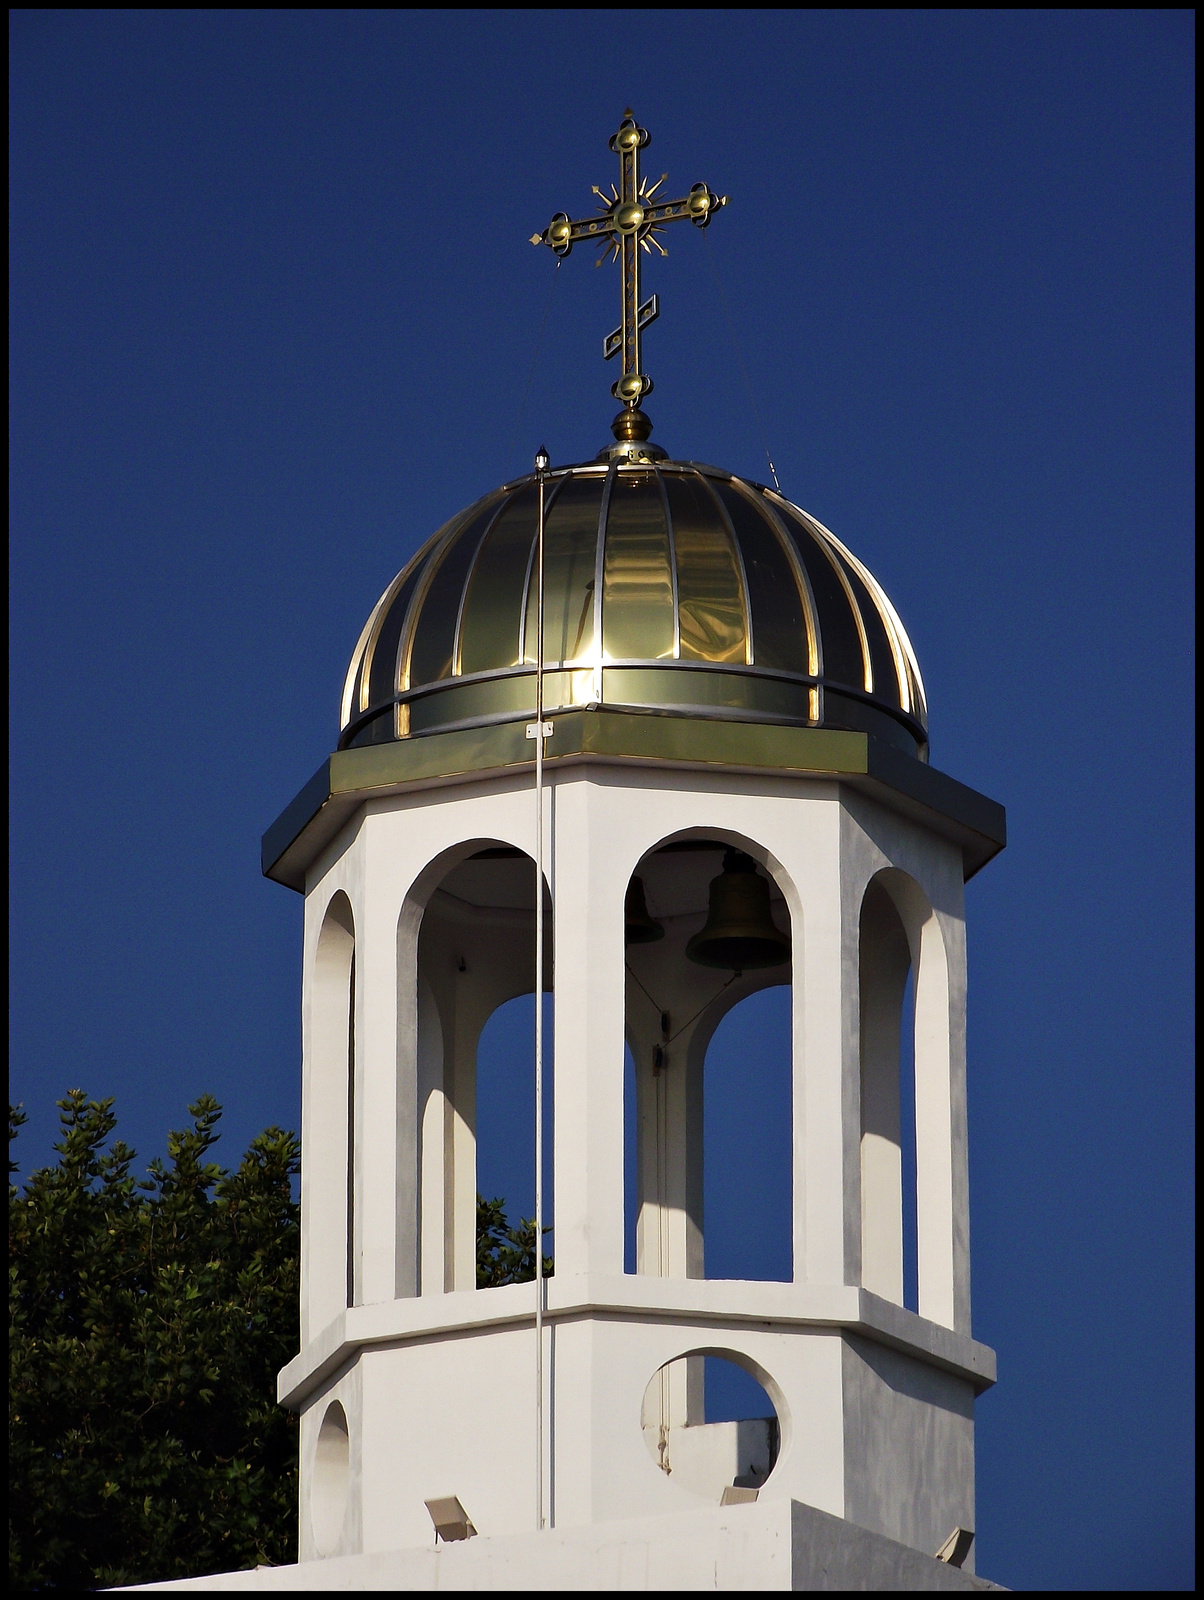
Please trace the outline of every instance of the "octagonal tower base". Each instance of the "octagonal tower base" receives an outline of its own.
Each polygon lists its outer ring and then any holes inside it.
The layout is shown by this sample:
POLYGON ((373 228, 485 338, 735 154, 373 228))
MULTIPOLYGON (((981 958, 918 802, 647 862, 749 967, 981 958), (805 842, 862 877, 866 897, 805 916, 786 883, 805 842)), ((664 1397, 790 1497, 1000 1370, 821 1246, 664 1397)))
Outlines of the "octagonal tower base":
POLYGON ((230 1590, 263 1592, 359 1590, 428 1591, 434 1590, 539 1591, 572 1590, 637 1591, 641 1590, 957 1592, 999 1590, 1001 1586, 797 1501, 754 1503, 545 1531, 482 1537, 425 1548, 375 1553, 139 1586, 137 1590, 230 1590))

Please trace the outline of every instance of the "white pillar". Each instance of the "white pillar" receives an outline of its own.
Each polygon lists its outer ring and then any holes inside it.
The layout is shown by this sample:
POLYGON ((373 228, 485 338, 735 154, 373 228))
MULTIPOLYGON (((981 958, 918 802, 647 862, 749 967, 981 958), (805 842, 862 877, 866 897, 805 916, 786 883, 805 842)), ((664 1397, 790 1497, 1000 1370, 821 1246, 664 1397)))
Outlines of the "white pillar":
POLYGON ((555 1099, 554 1130, 556 1275, 595 1273, 617 1275, 623 1272, 623 1089, 625 976, 623 958, 623 906, 627 875, 614 872, 614 850, 602 794, 590 778, 564 774, 553 784, 549 807, 553 828, 553 893, 556 910, 555 1099))
POLYGON ((306 939, 306 968, 303 1004, 302 1145, 301 1201, 302 1209, 302 1343, 316 1336, 347 1305, 348 1217, 348 1073, 350 1053, 350 981, 355 942, 351 903, 341 890, 314 906, 306 939))
POLYGON ((854 1249, 859 1256, 859 1214, 854 1238, 850 1239, 850 1211, 859 1201, 859 1139, 847 1131, 858 1116, 854 1079, 851 1095, 848 1062, 856 1059, 856 920, 849 927, 849 910, 842 895, 840 806, 808 803, 799 819, 798 838, 782 856, 802 901, 801 941, 796 932, 794 961, 795 1279, 832 1284, 854 1281, 854 1249))

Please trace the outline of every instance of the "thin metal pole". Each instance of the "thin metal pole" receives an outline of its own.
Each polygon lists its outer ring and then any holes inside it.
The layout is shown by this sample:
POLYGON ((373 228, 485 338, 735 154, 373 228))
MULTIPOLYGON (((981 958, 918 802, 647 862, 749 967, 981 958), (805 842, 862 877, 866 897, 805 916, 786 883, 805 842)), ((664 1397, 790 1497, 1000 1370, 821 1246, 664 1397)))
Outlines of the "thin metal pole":
POLYGON ((536 1347, 536 1531, 545 1528, 544 1505, 543 1335, 544 1281, 542 1261, 543 1201, 543 1133, 542 1110, 543 1086, 543 972, 544 960, 543 877, 543 766, 544 728, 543 716, 545 472, 548 460, 545 449, 537 452, 538 506, 537 541, 535 789, 536 803, 535 880, 535 1274, 536 1296, 535 1325, 536 1347))

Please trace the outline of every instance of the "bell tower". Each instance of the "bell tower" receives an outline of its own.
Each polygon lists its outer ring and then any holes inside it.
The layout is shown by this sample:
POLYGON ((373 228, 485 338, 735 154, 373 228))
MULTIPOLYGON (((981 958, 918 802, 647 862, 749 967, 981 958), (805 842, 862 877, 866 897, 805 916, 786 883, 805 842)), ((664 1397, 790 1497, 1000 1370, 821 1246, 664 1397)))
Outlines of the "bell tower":
MULTIPOLYGON (((389 1558, 394 1587, 432 1587, 435 1559, 459 1562, 476 1586, 558 1587, 588 1571, 600 1586, 690 1587, 700 1553, 773 1548, 773 1517, 787 1518, 794 1587, 988 1587, 973 1573, 974 1397, 994 1381, 994 1354, 971 1336, 967 1157, 965 882, 1004 846, 1003 809, 931 766, 922 676, 901 619, 862 561, 778 489, 652 445, 640 337, 659 307, 640 300, 638 263, 670 221, 705 226, 726 202, 703 184, 665 201, 639 175, 648 135, 629 114, 612 140, 622 180, 583 221, 561 212, 535 241, 562 255, 592 238, 621 263, 622 319, 604 352, 623 355, 614 438, 593 461, 537 468, 475 502, 432 536, 391 583, 362 630, 345 682, 338 747, 263 838, 263 872, 304 896, 301 1351, 280 1375, 280 1401, 301 1413, 300 1562, 389 1558), (711 1275, 704 1204, 708 1045, 733 1008, 766 987, 789 991, 789 1088, 779 1119, 789 1156, 789 1271, 777 1282, 711 1275), (554 1170, 552 1275, 477 1289, 477 1081, 486 1023, 503 1003, 539 991, 551 996, 547 1062, 555 1109, 542 1129, 554 1170), (707 1420, 708 1363, 727 1360, 762 1385, 765 1416, 737 1422, 707 1420), (646 1584, 608 1576, 606 1549, 646 1547, 646 1584), (857 1582, 802 1582, 820 1546, 857 1582)), ((755 1094, 760 1060, 750 1051, 744 1070, 755 1094)))

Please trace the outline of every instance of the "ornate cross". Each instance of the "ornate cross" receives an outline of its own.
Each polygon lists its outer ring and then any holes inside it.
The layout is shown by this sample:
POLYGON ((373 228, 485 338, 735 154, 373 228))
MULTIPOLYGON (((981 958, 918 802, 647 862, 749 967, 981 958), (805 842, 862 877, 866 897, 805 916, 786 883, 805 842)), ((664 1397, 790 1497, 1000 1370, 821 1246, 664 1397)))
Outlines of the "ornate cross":
POLYGON ((622 375, 612 387, 612 394, 633 411, 654 386, 641 367, 641 332, 660 314, 656 295, 640 304, 640 251, 668 253, 656 237, 666 223, 688 219, 701 228, 707 227, 714 212, 728 203, 728 196, 716 196, 705 183, 695 183, 685 198, 659 201, 654 197, 668 175, 664 174, 651 188, 640 178, 639 152, 651 142, 648 131, 638 126, 629 107, 620 127, 609 143, 620 159, 620 183, 617 191, 612 183, 609 195, 592 186, 601 203, 597 215, 574 221, 564 212, 557 213, 543 233, 532 236, 531 244, 547 244, 559 257, 567 256, 576 242, 594 240, 603 248, 595 265, 600 266, 607 255, 621 260, 621 323, 604 341, 605 360, 622 351, 622 375))

